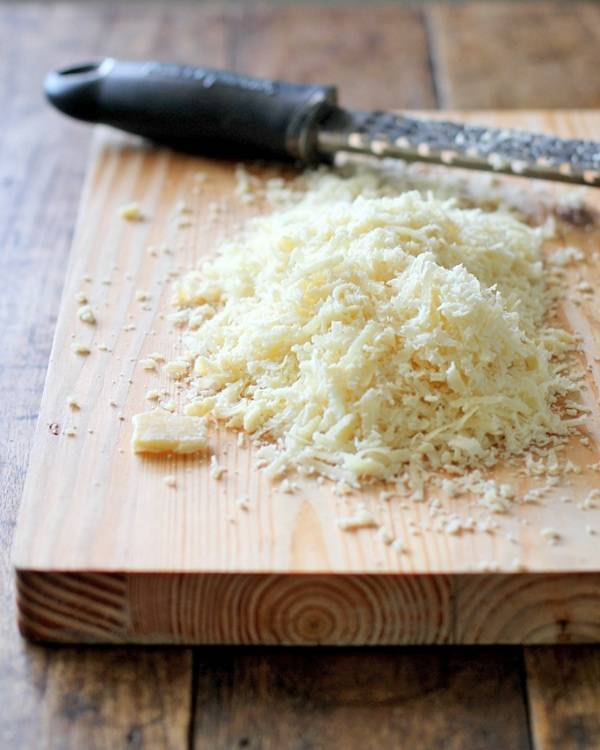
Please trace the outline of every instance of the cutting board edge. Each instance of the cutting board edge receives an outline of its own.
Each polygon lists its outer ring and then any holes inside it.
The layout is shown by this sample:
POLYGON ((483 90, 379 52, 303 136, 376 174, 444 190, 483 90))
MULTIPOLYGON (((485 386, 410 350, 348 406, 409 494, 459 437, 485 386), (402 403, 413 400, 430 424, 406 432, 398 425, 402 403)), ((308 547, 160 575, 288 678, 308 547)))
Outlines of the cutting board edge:
POLYGON ((39 570, 16 569, 16 580, 19 630, 26 639, 39 642, 92 643, 311 646, 319 645, 354 646, 439 644, 444 645, 600 643, 600 573, 529 573, 415 574, 394 576, 387 574, 334 575, 330 574, 146 573, 51 572, 39 570))

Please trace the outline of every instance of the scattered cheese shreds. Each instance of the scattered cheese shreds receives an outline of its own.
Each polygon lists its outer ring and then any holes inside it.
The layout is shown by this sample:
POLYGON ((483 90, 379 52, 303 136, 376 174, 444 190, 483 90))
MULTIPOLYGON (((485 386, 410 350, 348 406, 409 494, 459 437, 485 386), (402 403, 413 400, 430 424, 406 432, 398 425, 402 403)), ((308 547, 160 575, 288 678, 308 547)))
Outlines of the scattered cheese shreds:
MULTIPOLYGON (((309 189, 271 214, 251 220, 244 235, 220 248, 217 256, 175 283, 175 303, 188 317, 199 315, 199 322, 184 335, 184 344, 194 367, 188 380, 193 397, 187 413, 208 415, 269 442, 259 454, 273 476, 293 466, 351 486, 378 479, 396 480, 407 473, 415 499, 424 500, 423 483, 432 471, 446 468, 456 473, 493 466, 502 455, 518 454, 533 444, 547 445, 549 435, 565 435, 568 429, 553 404, 573 387, 557 366, 573 342, 565 331, 549 327, 543 320, 551 297, 545 286, 540 249, 548 230, 531 228, 505 211, 487 212, 413 191, 396 194, 367 170, 347 179, 326 171, 306 176, 309 189)), ((508 498, 490 492, 489 506, 502 513, 508 498)))
POLYGON ((161 453, 171 451, 175 453, 188 454, 204 450, 207 445, 206 429, 204 420, 199 417, 193 417, 169 414, 161 411, 151 411, 134 415, 133 420, 134 431, 133 436, 133 448, 135 453, 161 453))

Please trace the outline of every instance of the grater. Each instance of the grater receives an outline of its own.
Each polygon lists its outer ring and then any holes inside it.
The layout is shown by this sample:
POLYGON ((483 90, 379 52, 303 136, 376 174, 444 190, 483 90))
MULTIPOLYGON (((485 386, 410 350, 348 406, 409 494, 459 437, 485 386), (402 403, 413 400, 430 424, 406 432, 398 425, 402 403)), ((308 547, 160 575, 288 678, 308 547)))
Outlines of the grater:
POLYGON ((51 103, 64 113, 87 122, 104 123, 181 150, 237 158, 266 158, 307 163, 331 162, 337 153, 350 152, 566 182, 600 186, 600 141, 569 139, 511 129, 485 127, 382 111, 360 111, 339 106, 335 86, 307 85, 253 78, 235 73, 172 63, 129 61, 108 58, 51 72, 45 80, 45 92, 51 103))

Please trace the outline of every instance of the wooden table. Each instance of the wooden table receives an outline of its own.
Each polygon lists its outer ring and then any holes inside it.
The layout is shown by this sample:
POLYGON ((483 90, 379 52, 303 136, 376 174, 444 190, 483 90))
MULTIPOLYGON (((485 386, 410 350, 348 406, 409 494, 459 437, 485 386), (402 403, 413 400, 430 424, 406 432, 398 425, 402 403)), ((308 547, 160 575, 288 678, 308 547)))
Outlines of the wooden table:
POLYGON ((23 643, 15 627, 10 545, 46 368, 90 137, 90 129, 62 119, 45 106, 38 91, 46 69, 103 55, 171 58, 304 81, 338 82, 343 103, 362 107, 439 108, 600 107, 600 6, 592 3, 491 3, 318 9, 302 6, 247 8, 203 5, 90 3, 22 4, 0 3, 0 281, 0 401, 4 415, 0 439, 0 744, 2 748, 352 748, 600 748, 600 648, 565 646, 553 648, 385 648, 365 650, 325 649, 200 648, 190 649, 41 648, 23 643))

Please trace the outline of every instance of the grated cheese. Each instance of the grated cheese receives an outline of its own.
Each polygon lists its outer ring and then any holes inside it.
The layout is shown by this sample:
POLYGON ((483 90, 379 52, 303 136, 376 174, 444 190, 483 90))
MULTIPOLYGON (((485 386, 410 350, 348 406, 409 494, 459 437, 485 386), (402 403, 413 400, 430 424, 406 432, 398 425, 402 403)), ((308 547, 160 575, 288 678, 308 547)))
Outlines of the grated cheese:
MULTIPOLYGON (((519 454, 532 445, 548 446, 549 436, 567 435, 568 425, 553 406, 574 386, 558 367, 573 341, 565 331, 549 327, 543 319, 552 299, 546 288, 540 250, 549 228, 531 228, 504 210, 486 212, 415 191, 396 194, 375 171, 363 170, 348 178, 323 170, 304 177, 309 189, 304 194, 278 187, 280 209, 251 221, 244 236, 221 247, 217 256, 176 282, 174 301, 183 326, 195 317, 183 340, 194 367, 188 381, 193 398, 186 413, 209 415, 265 443, 258 454, 274 477, 291 467, 324 476, 348 487, 379 479, 398 482, 403 476, 415 502, 425 500, 424 481, 441 468, 456 474, 478 467, 489 469, 503 456, 519 454)), ((504 512, 514 493, 491 482, 483 488, 483 501, 494 512, 504 512)), ((239 192, 248 187, 245 175, 238 171, 239 192)))

